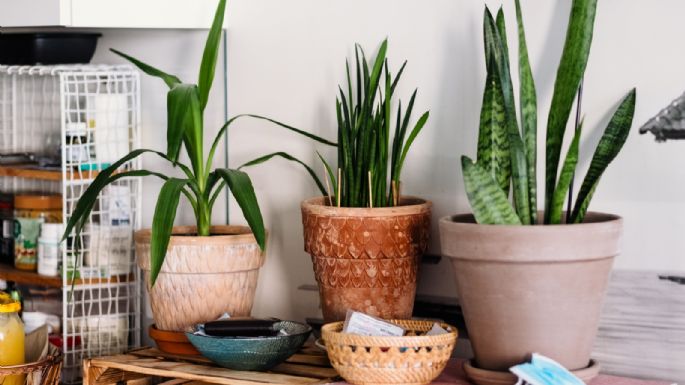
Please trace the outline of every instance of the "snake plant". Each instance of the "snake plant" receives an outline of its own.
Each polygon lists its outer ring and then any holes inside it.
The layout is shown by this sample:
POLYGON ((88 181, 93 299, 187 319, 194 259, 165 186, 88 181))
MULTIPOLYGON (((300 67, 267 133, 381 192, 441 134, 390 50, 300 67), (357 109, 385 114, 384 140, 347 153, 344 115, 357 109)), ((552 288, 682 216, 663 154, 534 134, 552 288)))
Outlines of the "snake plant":
MULTIPOLYGON (((246 173, 239 169, 218 168, 212 169, 215 152, 230 125, 237 119, 247 116, 269 121, 292 131, 328 145, 337 144, 301 130, 261 116, 245 114, 232 117, 219 129, 207 154, 204 150, 204 124, 203 113, 208 101, 214 75, 221 37, 226 1, 220 0, 206 42, 201 62, 197 84, 184 83, 176 76, 162 71, 116 50, 111 51, 131 62, 146 74, 162 79, 169 88, 167 95, 167 150, 163 152, 147 149, 136 149, 100 172, 79 199, 67 224, 63 238, 81 233, 97 201, 97 197, 104 187, 122 178, 148 176, 155 176, 164 180, 153 214, 151 244, 151 283, 154 284, 164 261, 181 194, 189 201, 195 214, 198 236, 209 236, 212 209, 220 192, 228 186, 236 200, 260 248, 265 249, 266 233, 262 216, 251 180, 246 173), (182 171, 184 177, 176 177, 149 170, 131 170, 128 164, 132 159, 147 153, 157 155, 182 171), (188 156, 191 165, 185 165, 179 161, 179 155, 183 146, 188 156)), ((302 164, 313 177, 317 178, 308 166, 286 153, 278 152, 267 157, 279 156, 302 164)), ((326 192, 319 181, 321 192, 326 192)))
MULTIPOLYGON (((537 139, 537 97, 529 61, 520 2, 515 0, 518 43, 519 109, 517 114, 510 68, 505 19, 501 7, 495 19, 486 5, 484 16, 484 40, 487 75, 481 111, 476 163, 465 155, 461 158, 466 192, 477 222, 483 224, 537 224, 537 189, 536 185, 537 139), (513 205, 509 202, 510 188, 513 196, 513 205)), ((596 148, 589 168, 576 197, 573 209, 564 216, 563 209, 566 196, 572 194, 570 187, 578 161, 581 128, 575 131, 560 170, 559 167, 563 142, 570 113, 587 65, 592 39, 597 0, 573 0, 563 51, 557 73, 547 122, 544 218, 544 224, 577 223, 583 222, 587 209, 603 173, 622 148, 631 128, 637 92, 633 88, 622 100, 609 122, 596 148)))
POLYGON ((409 131, 411 117, 417 93, 415 88, 404 111, 400 100, 394 113, 391 108, 396 87, 407 63, 405 60, 395 76, 390 72, 386 54, 388 45, 387 38, 381 44, 372 65, 368 63, 363 50, 359 45, 355 45, 355 83, 351 73, 349 64, 346 60, 346 89, 339 87, 336 108, 338 142, 337 153, 337 173, 334 173, 328 162, 320 154, 319 156, 325 167, 331 187, 329 204, 345 207, 383 207, 399 205, 401 173, 406 156, 413 142, 428 120, 429 112, 424 112, 409 131))

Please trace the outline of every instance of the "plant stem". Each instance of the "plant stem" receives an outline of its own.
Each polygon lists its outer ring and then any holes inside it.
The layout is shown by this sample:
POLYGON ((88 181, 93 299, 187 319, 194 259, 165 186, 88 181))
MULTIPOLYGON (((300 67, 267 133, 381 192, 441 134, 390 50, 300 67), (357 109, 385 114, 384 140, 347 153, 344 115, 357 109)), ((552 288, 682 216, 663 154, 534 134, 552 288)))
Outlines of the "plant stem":
POLYGON ((210 233, 211 219, 211 208, 208 201, 203 197, 198 197, 198 202, 197 225, 197 236, 207 236, 211 235, 210 233))

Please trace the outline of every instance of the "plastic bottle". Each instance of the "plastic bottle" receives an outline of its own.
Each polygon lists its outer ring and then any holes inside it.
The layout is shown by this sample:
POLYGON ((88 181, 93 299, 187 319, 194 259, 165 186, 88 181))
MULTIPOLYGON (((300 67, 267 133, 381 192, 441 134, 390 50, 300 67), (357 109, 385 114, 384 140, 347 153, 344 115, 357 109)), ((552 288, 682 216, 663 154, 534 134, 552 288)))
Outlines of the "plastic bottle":
MULTIPOLYGON (((21 304, 11 298, 9 294, 5 293, 0 293, 0 366, 18 365, 25 363, 25 343, 24 326, 18 314, 21 308, 21 304)), ((13 375, 0 378, 2 385, 23 385, 25 380, 25 375, 13 375)))

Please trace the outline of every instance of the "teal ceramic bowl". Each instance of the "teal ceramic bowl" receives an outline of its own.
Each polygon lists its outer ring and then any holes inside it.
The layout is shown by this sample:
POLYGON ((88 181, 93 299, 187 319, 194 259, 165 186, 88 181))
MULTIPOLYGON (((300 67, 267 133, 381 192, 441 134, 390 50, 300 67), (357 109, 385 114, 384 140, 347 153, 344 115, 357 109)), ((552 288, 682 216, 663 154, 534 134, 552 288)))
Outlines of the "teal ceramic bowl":
MULTIPOLYGON (((186 333, 189 340, 202 355, 223 367, 236 370, 256 371, 269 369, 281 363, 298 351, 308 338, 312 330, 308 325, 292 321, 282 321, 275 323, 274 328, 278 330, 284 330, 286 334, 270 337, 219 337, 186 333)), ((197 325, 196 330, 203 326, 197 325)))

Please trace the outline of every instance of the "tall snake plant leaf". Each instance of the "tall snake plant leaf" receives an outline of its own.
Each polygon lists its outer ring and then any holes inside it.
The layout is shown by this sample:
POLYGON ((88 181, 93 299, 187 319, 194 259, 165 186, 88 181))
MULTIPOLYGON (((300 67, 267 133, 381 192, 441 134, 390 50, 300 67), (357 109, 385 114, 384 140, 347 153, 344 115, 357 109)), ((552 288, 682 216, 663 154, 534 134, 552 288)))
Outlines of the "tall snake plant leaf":
POLYGON ((177 162, 180 152, 181 145, 185 137, 191 160, 195 166, 196 155, 197 150, 198 135, 201 142, 202 128, 202 124, 199 107, 199 98, 197 86, 190 84, 177 84, 167 93, 167 156, 177 162), (190 154, 191 150, 194 154, 190 154))
POLYGON ((430 114, 427 110, 418 120, 414 126, 403 146, 402 150, 398 164, 398 169, 397 174, 398 179, 401 173, 404 162, 409 150, 415 139, 422 129, 426 123, 430 114))
POLYGON ((226 4, 226 0, 220 0, 216 10, 214 20, 207 37, 199 72, 198 81, 200 107, 203 112, 205 109, 214 77, 216 64, 222 32, 226 4))
POLYGON ((549 223, 549 215, 555 188, 562 144, 566 127, 575 96, 587 65, 593 34, 593 28, 596 11, 597 0, 573 0, 566 38, 560 63, 557 72, 552 100, 548 118, 546 142, 545 211, 545 223, 549 223))
POLYGON ((554 191, 549 222, 551 224, 560 224, 562 220, 562 213, 566 197, 573 179, 578 160, 579 148, 579 143, 582 130, 582 122, 580 126, 576 131, 573 139, 570 145, 563 165, 561 170, 558 183, 554 191))
POLYGON ((242 171, 231 169, 216 169, 217 174, 226 182, 238 204, 242 211, 243 215, 252 231, 261 250, 264 251, 266 246, 266 232, 262 216, 252 183, 248 175, 242 171))
POLYGON ((518 28, 519 52, 519 84, 520 82, 519 94, 521 127, 527 161, 528 171, 528 181, 529 197, 531 212, 531 223, 537 223, 537 175, 536 171, 537 161, 537 103, 536 90, 529 59, 522 14, 519 0, 515 0, 516 12, 518 28))
POLYGON ((511 167, 511 162, 507 129, 507 125, 504 108, 504 104, 498 72, 495 68, 494 57, 490 55, 486 81, 480 117, 477 157, 477 163, 487 170, 498 184, 507 197, 510 189, 511 167))
POLYGON ((502 42, 506 37, 499 34, 497 27, 490 11, 486 7, 484 18, 484 24, 485 42, 493 56, 501 86, 504 104, 505 117, 507 122, 507 129, 509 141, 512 173, 514 203, 518 216, 523 224, 530 224, 532 218, 528 191, 527 162, 524 146, 518 127, 513 89, 510 76, 509 63, 502 42))
POLYGON ((273 153, 267 154, 247 162, 238 167, 238 170, 263 163, 275 157, 280 157, 285 159, 299 164, 305 168, 306 170, 314 180, 322 195, 327 195, 327 192, 323 184, 313 169, 303 162, 295 157, 285 152, 275 152, 273 153))
POLYGON ((520 225, 521 221, 514 210, 505 194, 500 187, 492 178, 489 172, 466 156, 461 157, 466 192, 476 220, 480 224, 497 224, 520 225))
POLYGON ((504 55, 509 59, 509 54, 507 38, 506 27, 505 19, 503 9, 501 6, 498 10, 496 17, 496 24, 498 32, 501 38, 502 47, 504 51, 504 55))
POLYGON ((634 114, 636 99, 636 90, 633 88, 622 101, 612 117, 598 144, 590 164, 590 166, 579 191, 571 218, 572 223, 581 223, 584 219, 590 201, 602 175, 608 166, 618 154, 627 139, 631 127, 634 114))
POLYGON ((163 185, 160 191, 153 216, 151 231, 150 254, 150 285, 154 285, 161 269, 165 258, 172 231, 174 221, 182 190, 190 182, 186 179, 168 178, 163 185))
POLYGON ((163 80, 169 88, 173 88, 177 84, 182 83, 180 79, 174 75, 168 74, 137 59, 115 49, 110 49, 110 51, 118 55, 127 60, 136 66, 142 71, 147 74, 152 76, 157 77, 163 80))

